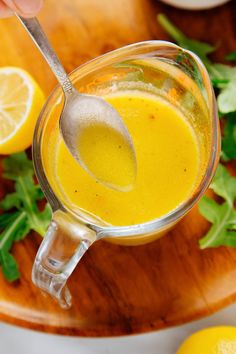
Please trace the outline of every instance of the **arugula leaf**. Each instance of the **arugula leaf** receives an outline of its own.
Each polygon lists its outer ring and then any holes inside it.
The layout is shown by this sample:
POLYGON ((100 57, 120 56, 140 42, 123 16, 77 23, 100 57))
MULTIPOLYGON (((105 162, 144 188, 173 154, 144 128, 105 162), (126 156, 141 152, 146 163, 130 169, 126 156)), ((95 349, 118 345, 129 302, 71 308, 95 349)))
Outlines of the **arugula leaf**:
POLYGON ((15 181, 15 192, 7 194, 0 204, 0 208, 6 211, 12 211, 1 215, 0 216, 0 228, 2 231, 0 234, 0 263, 4 275, 8 281, 13 281, 19 278, 20 274, 17 264, 13 256, 10 252, 14 242, 22 240, 32 229, 43 236, 45 233, 51 219, 51 208, 47 203, 43 211, 40 211, 37 205, 37 201, 43 199, 43 194, 39 186, 34 183, 33 177, 34 173, 32 161, 28 159, 26 154, 23 151, 22 153, 14 154, 3 160, 3 166, 4 170, 3 174, 5 178, 15 181))
POLYGON ((207 56, 209 54, 215 51, 216 47, 204 42, 202 42, 195 40, 189 38, 169 21, 167 17, 163 14, 159 14, 157 17, 157 20, 166 31, 180 46, 184 48, 192 51, 198 55, 206 66, 206 67, 210 65, 211 63, 207 56))
POLYGON ((223 113, 227 113, 232 112, 236 110, 236 77, 233 81, 233 78, 223 90, 221 90, 221 91, 217 98, 218 107, 221 112, 223 113))
POLYGON ((50 216, 50 209, 48 205, 44 212, 40 212, 37 205, 38 200, 42 199, 43 195, 39 187, 34 184, 33 177, 34 173, 32 161, 28 160, 26 153, 17 153, 19 154, 14 154, 4 160, 3 164, 4 170, 4 177, 15 181, 15 188, 16 192, 7 195, 0 205, 4 210, 8 210, 13 207, 27 211, 27 213, 29 227, 43 236, 46 230, 50 216))
POLYGON ((230 160, 231 159, 236 159, 236 110, 235 112, 229 113, 226 117, 226 121, 223 132, 222 141, 222 159, 226 161, 230 160))
POLYGON ((23 176, 18 177, 18 178, 15 185, 16 192, 28 216, 28 220, 30 227, 43 236, 45 232, 45 229, 41 223, 41 219, 40 216, 41 212, 38 209, 36 201, 37 201, 37 196, 38 194, 36 193, 34 184, 31 176, 25 176, 21 177, 23 176))
POLYGON ((236 198, 236 178, 230 175, 228 171, 224 166, 220 164, 218 168, 214 178, 211 184, 210 188, 212 188, 216 194, 222 197, 225 201, 221 204, 219 204, 215 201, 205 196, 200 200, 199 205, 199 211, 208 221, 212 223, 211 227, 207 234, 199 242, 200 248, 217 247, 221 245, 236 247, 236 212, 234 208, 234 201, 236 198))
POLYGON ((234 51, 230 53, 225 57, 226 60, 231 61, 235 61, 236 59, 236 51, 234 51))
POLYGON ((214 86, 220 89, 220 92, 217 98, 217 101, 219 109, 222 113, 227 113, 232 112, 236 110, 236 99, 235 101, 236 93, 236 67, 232 67, 227 65, 221 64, 211 64, 211 73, 212 79, 214 86))
POLYGON ((9 282, 14 281, 19 278, 20 273, 18 269, 17 264, 14 258, 9 252, 14 242, 19 240, 25 237, 28 233, 30 229, 27 223, 27 214, 23 211, 15 213, 15 217, 3 232, 0 236, 0 264, 2 267, 3 273, 5 277, 9 282))
POLYGON ((26 212, 23 211, 21 212, 16 213, 15 218, 6 228, 0 235, 0 251, 3 252, 7 252, 11 249, 13 242, 14 244, 15 239, 21 239, 26 235, 26 231, 29 231, 29 226, 28 228, 26 227, 27 221, 27 217, 26 212))
POLYGON ((35 198, 38 200, 42 200, 46 197, 45 196, 39 185, 35 185, 35 198))
POLYGON ((18 212, 12 212, 10 213, 5 213, 0 215, 0 229, 2 229, 9 225, 8 224, 12 223, 12 222, 15 218, 16 214, 18 214, 18 212))
POLYGON ((221 87, 225 88, 230 81, 236 79, 236 67, 232 67, 224 64, 216 63, 215 64, 211 64, 211 70, 214 75, 214 79, 217 80, 224 80, 225 82, 226 83, 222 83, 219 87, 220 89, 221 87))
MULTIPOLYGON (((220 112, 225 114, 231 112, 236 111, 236 68, 228 65, 219 64, 215 64, 211 62, 207 55, 211 53, 216 50, 216 47, 203 42, 198 41, 191 39, 186 36, 168 20, 166 16, 160 13, 157 17, 158 21, 171 37, 182 47, 192 51, 199 56, 205 65, 211 78, 213 85, 220 90, 217 100, 218 106, 220 112)), ((230 58, 234 57, 235 52, 229 56, 230 58)))
POLYGON ((219 87, 220 89, 221 85, 223 85, 228 84, 229 82, 229 80, 228 79, 224 79, 212 78, 211 80, 214 87, 217 88, 219 87))
POLYGON ((19 209, 20 207, 21 201, 17 193, 10 193, 3 199, 5 200, 0 201, 0 208, 1 208, 6 211, 15 207, 19 209))
POLYGON ((223 165, 219 164, 215 175, 210 187, 214 190, 215 193, 225 199, 228 203, 228 204, 232 206, 235 198, 236 198, 236 178, 230 175, 227 169, 223 165))
MULTIPOLYGON (((218 91, 218 95, 217 100, 220 116, 223 115, 226 121, 225 123, 222 142, 222 159, 227 160, 236 158, 236 67, 211 62, 207 55, 211 53, 217 48, 206 43, 191 39, 186 36, 167 19, 165 15, 160 14, 157 19, 162 26, 173 39, 181 46, 196 53, 201 59, 205 65, 209 73, 213 85, 218 91)), ((224 201, 221 205, 205 195, 199 203, 199 208, 200 212, 212 225, 206 236, 199 241, 200 248, 215 247, 222 245, 236 247, 236 212, 234 209, 234 204, 236 197, 236 178, 230 175, 226 168, 222 165, 219 165, 215 176, 210 186, 216 194, 222 197, 224 201)), ((232 52, 225 58, 228 60, 236 60, 236 52, 232 52)))
POLYGON ((34 174, 33 165, 32 161, 28 159, 26 153, 24 152, 19 152, 21 153, 16 153, 5 159, 4 159, 3 163, 3 167, 4 171, 3 175, 6 179, 15 180, 15 181, 20 177, 29 176, 33 176, 34 174))
MULTIPOLYGON (((232 221, 233 219, 236 224, 236 213, 228 203, 226 202, 220 205, 205 196, 201 200, 199 207, 201 214, 213 224, 211 228, 208 232, 206 236, 199 241, 200 247, 201 248, 217 247, 225 244, 225 240, 227 237, 227 232, 231 229, 232 221), (209 210, 206 212, 207 208, 209 208, 209 201, 211 201, 211 206, 210 204, 211 209, 210 214, 208 214, 209 210), (214 221, 210 220, 210 216, 214 215, 214 221)), ((235 246, 236 244, 236 231, 235 233, 235 246)))
POLYGON ((0 251, 0 262, 2 266, 2 269, 4 277, 10 282, 16 281, 20 276, 20 274, 17 263, 14 257, 9 253, 0 251))

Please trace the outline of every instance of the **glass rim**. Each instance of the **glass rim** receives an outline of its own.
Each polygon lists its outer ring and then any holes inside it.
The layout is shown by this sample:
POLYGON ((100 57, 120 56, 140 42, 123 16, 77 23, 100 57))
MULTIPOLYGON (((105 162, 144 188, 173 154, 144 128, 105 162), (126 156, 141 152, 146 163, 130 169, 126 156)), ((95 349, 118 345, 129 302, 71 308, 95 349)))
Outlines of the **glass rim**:
MULTIPOLYGON (((152 40, 150 41, 144 41, 124 46, 90 60, 73 70, 69 75, 72 79, 79 71, 87 70, 89 66, 96 64, 97 66, 101 62, 105 64, 115 57, 136 49, 151 49, 147 52, 150 53, 152 48, 156 50, 162 46, 177 49, 187 54, 197 63, 199 71, 206 81, 208 87, 206 89, 209 101, 209 105, 208 109, 212 118, 212 137, 211 142, 210 155, 205 174, 201 180, 195 192, 184 202, 170 212, 162 216, 143 223, 124 226, 102 226, 87 220, 81 215, 77 214, 74 210, 67 205, 64 205, 55 194, 44 172, 41 156, 41 141, 43 129, 42 123, 51 100, 61 87, 57 85, 48 97, 40 114, 35 127, 33 142, 33 162, 37 178, 47 199, 52 206, 53 211, 59 209, 64 210, 89 227, 96 231, 97 235, 107 235, 117 237, 124 237, 151 233, 163 229, 169 225, 173 224, 183 217, 195 204, 205 192, 210 182, 218 161, 218 152, 220 147, 219 136, 219 127, 216 103, 214 93, 208 73, 204 65, 198 56, 192 52, 181 47, 171 42, 159 40, 152 40)), ((127 55, 127 61, 129 52, 127 55)))

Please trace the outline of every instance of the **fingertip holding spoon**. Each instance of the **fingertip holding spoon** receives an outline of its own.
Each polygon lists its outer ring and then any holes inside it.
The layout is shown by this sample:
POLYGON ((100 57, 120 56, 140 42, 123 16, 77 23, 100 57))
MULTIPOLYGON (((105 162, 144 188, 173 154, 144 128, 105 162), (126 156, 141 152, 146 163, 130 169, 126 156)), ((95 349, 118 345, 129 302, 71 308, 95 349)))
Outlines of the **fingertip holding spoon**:
POLYGON ((62 88, 65 96, 64 106, 59 120, 60 132, 67 147, 72 155, 89 174, 108 187, 120 191, 128 191, 132 189, 135 181, 137 170, 136 156, 134 146, 130 135, 127 128, 118 112, 107 102, 101 97, 79 93, 72 84, 56 54, 52 48, 37 19, 35 18, 26 18, 16 15, 29 34, 54 73, 62 88))

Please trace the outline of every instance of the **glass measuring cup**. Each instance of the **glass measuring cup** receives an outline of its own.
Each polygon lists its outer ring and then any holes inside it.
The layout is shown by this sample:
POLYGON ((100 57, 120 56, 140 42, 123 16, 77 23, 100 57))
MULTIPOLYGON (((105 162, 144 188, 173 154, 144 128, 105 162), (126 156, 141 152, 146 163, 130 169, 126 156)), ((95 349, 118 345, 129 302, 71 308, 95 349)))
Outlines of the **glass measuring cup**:
POLYGON ((55 163, 49 150, 45 153, 48 146, 56 150, 57 142, 52 134, 57 127, 63 103, 62 91, 57 87, 48 99, 40 116, 36 127, 33 146, 33 157, 37 178, 53 210, 53 219, 36 257, 32 274, 33 281, 37 286, 57 299, 62 307, 68 307, 71 303, 70 293, 66 286, 66 281, 83 255, 94 242, 102 238, 106 238, 112 242, 123 244, 138 244, 148 242, 161 236, 185 215, 199 199, 206 189, 210 182, 216 167, 219 155, 220 139, 218 120, 214 94, 209 77, 204 66, 196 55, 171 43, 163 41, 148 41, 127 46, 104 55, 89 62, 75 70, 70 76, 73 83, 80 92, 104 96, 110 93, 132 89, 151 93, 161 97, 169 102, 182 112, 194 130, 198 141, 202 174, 191 196, 184 202, 166 215, 142 224, 122 226, 109 225, 94 215, 92 215, 68 202, 60 189, 60 184, 56 177, 49 182, 47 175, 48 169, 53 169, 55 163), (42 156, 44 150, 44 160, 42 156))

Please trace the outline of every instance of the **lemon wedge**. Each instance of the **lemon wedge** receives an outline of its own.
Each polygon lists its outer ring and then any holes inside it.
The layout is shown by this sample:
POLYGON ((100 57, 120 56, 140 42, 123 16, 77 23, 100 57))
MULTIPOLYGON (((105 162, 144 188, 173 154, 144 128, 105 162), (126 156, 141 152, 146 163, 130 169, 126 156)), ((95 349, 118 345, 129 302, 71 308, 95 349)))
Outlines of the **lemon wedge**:
POLYGON ((39 114, 45 100, 43 92, 33 78, 25 71, 19 68, 13 67, 2 67, 0 70, 0 154, 10 154, 22 151, 29 147, 32 144, 34 128, 39 114))
POLYGON ((219 327, 213 327, 202 330, 192 335, 188 338, 185 341, 181 346, 177 352, 177 354, 236 354, 236 327, 228 326, 221 326, 219 327))

